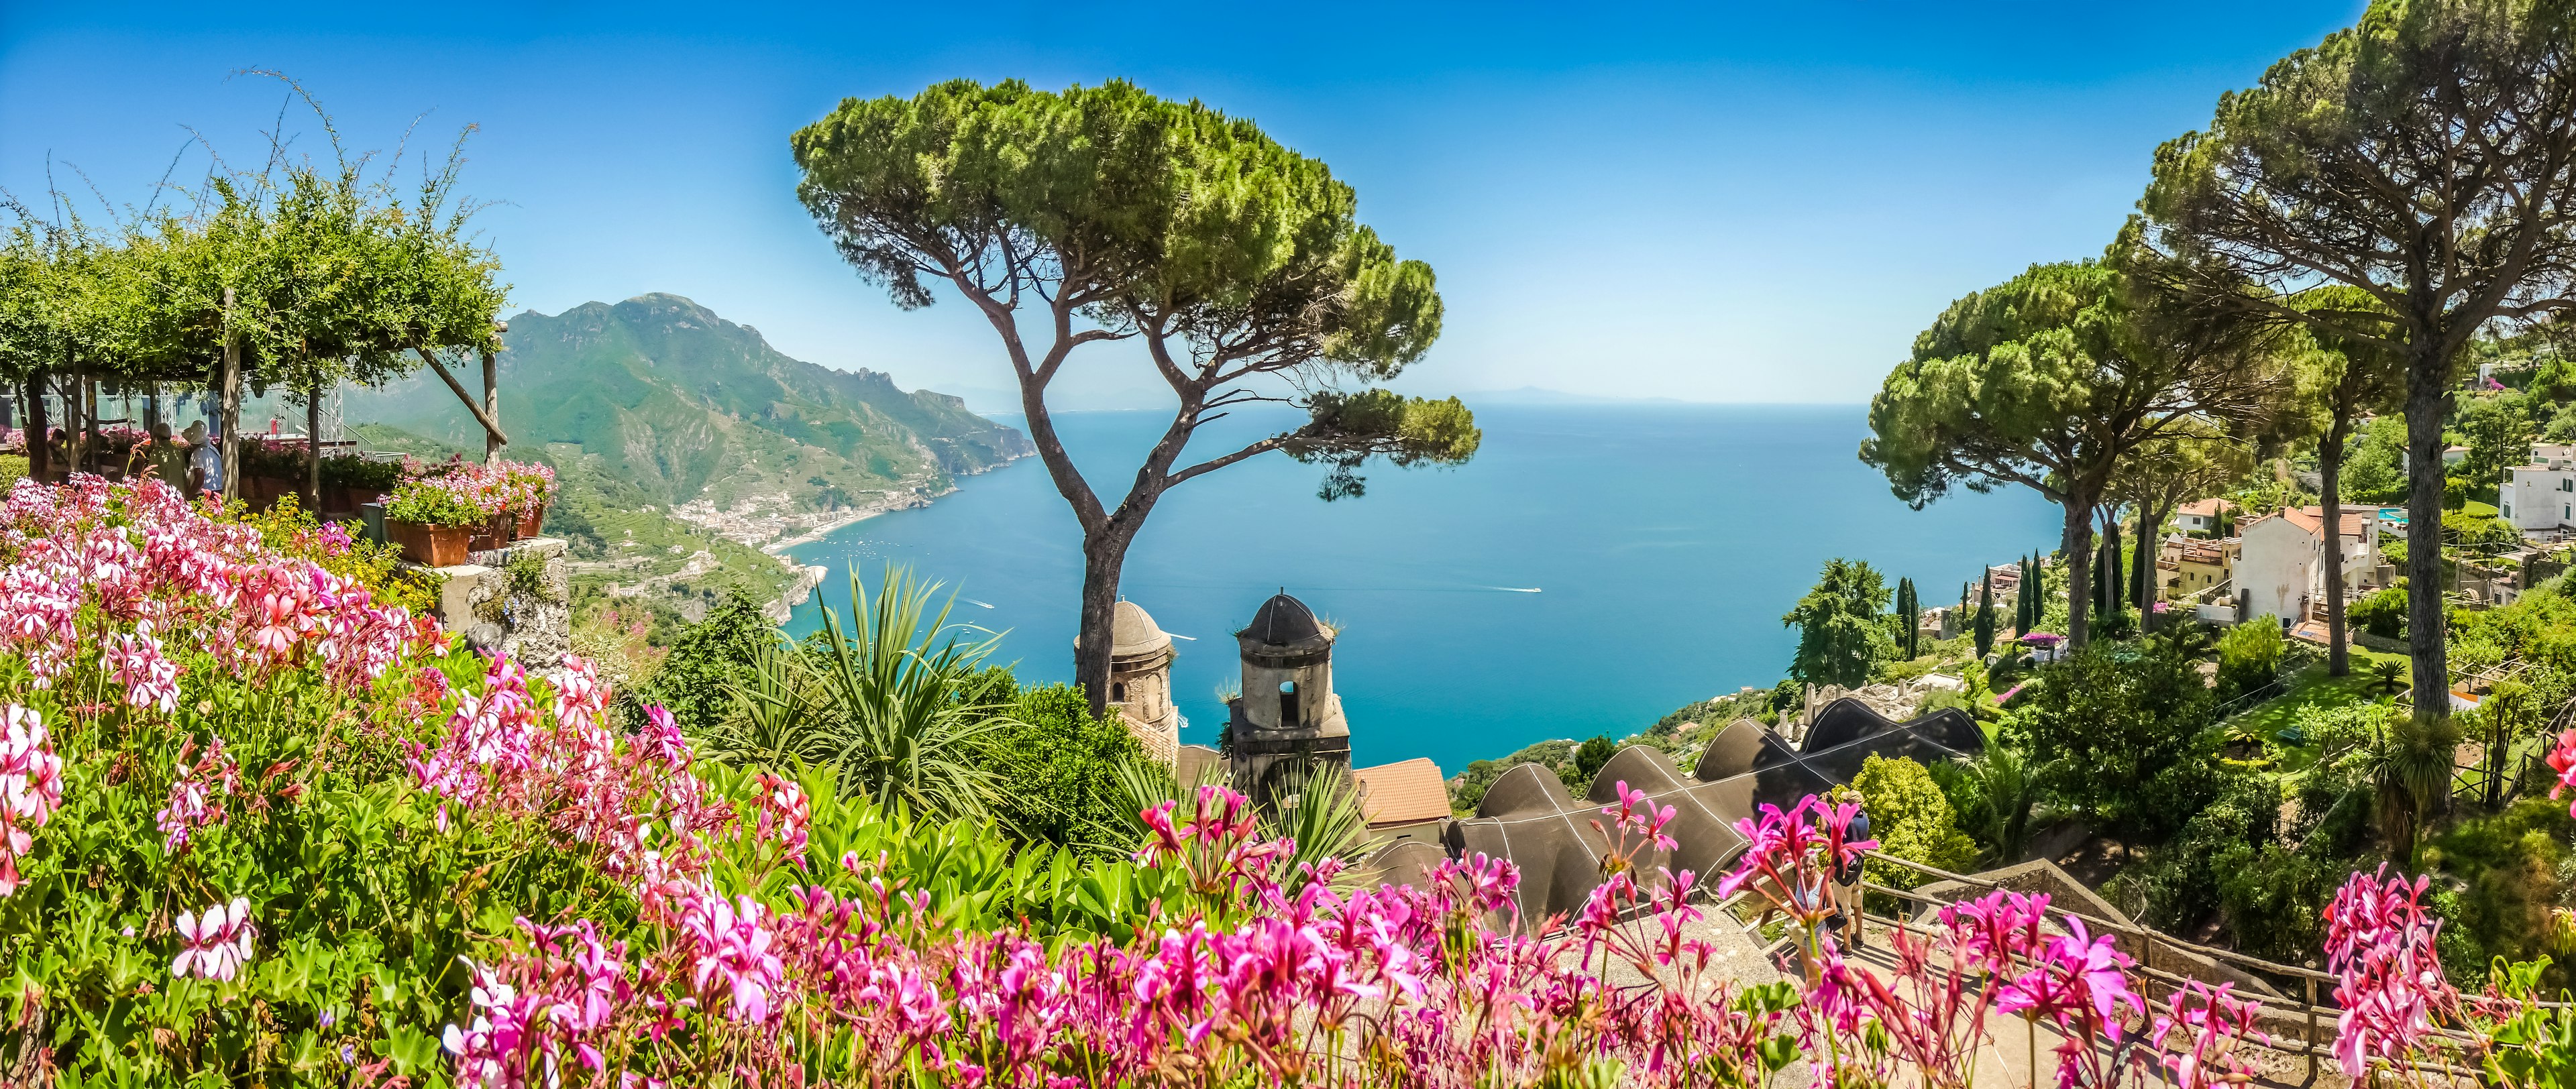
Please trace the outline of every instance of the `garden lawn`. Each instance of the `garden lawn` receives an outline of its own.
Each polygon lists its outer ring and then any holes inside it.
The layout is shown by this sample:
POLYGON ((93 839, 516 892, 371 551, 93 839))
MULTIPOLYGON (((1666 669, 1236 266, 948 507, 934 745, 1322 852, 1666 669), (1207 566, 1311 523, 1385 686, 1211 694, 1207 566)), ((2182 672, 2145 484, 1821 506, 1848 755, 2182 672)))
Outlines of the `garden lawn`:
POLYGON ((2351 650, 2351 672, 2346 677, 2331 677, 2324 662, 2315 663, 2294 676, 2285 694, 2258 705, 2229 721, 2233 725, 2241 726, 2248 732, 2267 739, 2292 724, 2301 709, 2312 706, 2333 707, 2376 699, 2381 694, 2371 665, 2380 659, 2405 663, 2406 656, 2370 651, 2355 645, 2351 650))

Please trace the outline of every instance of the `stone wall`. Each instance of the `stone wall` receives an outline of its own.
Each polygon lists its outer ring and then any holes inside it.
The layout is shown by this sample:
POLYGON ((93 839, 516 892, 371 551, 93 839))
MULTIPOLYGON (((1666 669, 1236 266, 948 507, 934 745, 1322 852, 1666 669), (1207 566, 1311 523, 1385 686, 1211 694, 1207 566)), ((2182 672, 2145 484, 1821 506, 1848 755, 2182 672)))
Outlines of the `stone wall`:
POLYGON ((435 569, 444 578, 439 609, 441 623, 476 649, 503 651, 532 673, 551 673, 558 669, 569 646, 570 598, 564 539, 531 537, 499 549, 472 553, 468 564, 435 569))

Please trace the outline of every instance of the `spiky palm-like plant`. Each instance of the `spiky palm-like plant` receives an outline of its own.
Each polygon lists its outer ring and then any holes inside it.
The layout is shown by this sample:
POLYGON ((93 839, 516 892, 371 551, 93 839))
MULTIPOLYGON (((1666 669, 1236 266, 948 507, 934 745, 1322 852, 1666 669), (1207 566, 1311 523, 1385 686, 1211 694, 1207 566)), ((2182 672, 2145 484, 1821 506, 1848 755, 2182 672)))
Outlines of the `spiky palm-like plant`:
POLYGON ((843 792, 935 819, 983 815, 998 784, 975 760, 976 739, 1007 721, 1002 708, 964 703, 957 695, 995 645, 997 636, 968 641, 949 623, 951 602, 930 608, 940 584, 919 582, 905 568, 889 566, 874 597, 853 571, 848 621, 826 608, 818 647, 802 651, 776 650, 763 654, 735 692, 740 705, 718 748, 774 760, 791 756, 836 767, 843 792))
POLYGON ((2433 719, 2393 711, 2365 758, 2365 765, 2378 792, 2381 829, 2393 855, 2413 864, 2417 834, 2424 817, 2447 793, 2456 768, 2457 750, 2463 734, 2458 721, 2449 717, 2433 719))
POLYGON ((1982 754, 1955 760, 1935 775, 1964 781, 1974 801, 1959 813, 1963 823, 1991 848, 1995 865, 2008 865, 2019 861, 2028 847, 2030 832, 2039 799, 2038 786, 2023 753, 2003 743, 1995 726, 1984 725, 1988 742, 1982 754))

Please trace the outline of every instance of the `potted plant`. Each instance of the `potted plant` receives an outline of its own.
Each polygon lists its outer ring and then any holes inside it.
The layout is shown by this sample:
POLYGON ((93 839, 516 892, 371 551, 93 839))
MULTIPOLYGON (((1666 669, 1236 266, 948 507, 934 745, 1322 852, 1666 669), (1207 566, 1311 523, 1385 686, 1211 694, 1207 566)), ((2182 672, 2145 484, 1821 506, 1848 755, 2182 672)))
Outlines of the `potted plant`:
POLYGON ((544 516, 556 492, 557 484, 553 470, 546 465, 500 460, 491 467, 501 475, 501 491, 506 498, 507 508, 513 519, 516 538, 530 538, 540 536, 544 516))
POLYGON ((300 444, 291 444, 264 435, 253 435, 242 444, 240 454, 241 495, 256 510, 265 510, 287 493, 300 492, 303 482, 304 452, 300 444))
POLYGON ((407 480, 396 486, 385 505, 386 532, 409 560, 433 567, 447 567, 466 563, 476 528, 489 526, 491 516, 445 478, 407 480))
POLYGON ((321 465, 322 493, 322 513, 343 514, 355 511, 360 503, 384 495, 400 484, 406 477, 403 463, 377 459, 355 454, 333 454, 325 457, 321 465))

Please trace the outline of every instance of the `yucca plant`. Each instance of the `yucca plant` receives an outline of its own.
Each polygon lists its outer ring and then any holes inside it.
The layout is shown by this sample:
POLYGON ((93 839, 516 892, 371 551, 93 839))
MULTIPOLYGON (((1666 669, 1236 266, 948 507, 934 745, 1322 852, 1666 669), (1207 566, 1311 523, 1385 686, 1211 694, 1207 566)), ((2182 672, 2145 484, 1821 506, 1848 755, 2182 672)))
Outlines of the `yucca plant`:
POLYGON ((785 766, 791 756, 802 754, 819 715, 810 698, 815 688, 810 671, 796 649, 779 640, 757 649, 748 669, 729 687, 735 708, 699 741, 706 752, 730 763, 771 767, 785 766))
MULTIPOLYGON (((1293 840, 1294 848, 1281 869, 1291 887, 1302 887, 1303 877, 1295 876, 1301 866, 1332 858, 1353 864, 1377 846, 1367 826, 1364 807, 1347 773, 1304 773, 1295 776, 1294 790, 1280 792, 1288 801, 1281 811, 1258 813, 1262 835, 1293 840)), ((1192 783, 1179 783, 1171 768, 1149 759, 1122 762, 1116 774, 1130 813, 1138 813, 1172 800, 1185 812, 1195 805, 1200 786, 1227 786, 1225 774, 1213 766, 1192 783)), ((1140 843, 1146 829, 1141 819, 1131 819, 1131 829, 1140 843)), ((1345 885, 1355 878, 1355 871, 1348 871, 1335 883, 1345 885)))
POLYGON ((2463 734, 2456 717, 2426 719, 2393 709, 2365 758, 2365 767, 2377 788, 2382 833, 2393 855, 2412 864, 2418 829, 2424 817, 2447 793, 2456 770, 2457 750, 2463 734))
POLYGON ((919 582, 904 568, 889 565, 874 596, 853 571, 848 620, 826 608, 817 645, 799 650, 776 647, 759 655, 744 681, 733 687, 738 707, 723 729, 718 749, 775 762, 791 756, 836 767, 844 796, 871 798, 881 807, 898 802, 930 820, 983 816, 998 785, 976 759, 977 738, 1008 721, 1004 707, 963 702, 958 696, 999 637, 965 640, 949 622, 950 601, 930 610, 940 584, 919 582))

